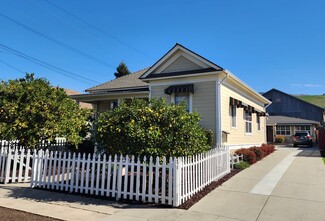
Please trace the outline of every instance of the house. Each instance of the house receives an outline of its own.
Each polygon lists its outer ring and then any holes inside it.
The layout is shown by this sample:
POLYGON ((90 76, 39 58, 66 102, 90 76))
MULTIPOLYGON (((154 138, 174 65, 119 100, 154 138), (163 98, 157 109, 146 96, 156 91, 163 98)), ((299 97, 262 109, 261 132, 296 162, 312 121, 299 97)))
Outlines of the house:
POLYGON ((106 110, 115 108, 123 99, 140 98, 144 99, 153 98, 165 98, 167 102, 177 104, 183 101, 187 102, 188 112, 197 111, 201 116, 200 124, 207 129, 211 129, 214 133, 214 142, 218 144, 224 143, 229 145, 233 148, 243 147, 257 145, 266 142, 265 108, 270 102, 264 97, 239 79, 229 71, 212 62, 179 44, 177 44, 150 67, 126 76, 120 77, 86 90, 86 94, 75 95, 70 96, 78 101, 92 103, 98 113, 106 110))
POLYGON ((296 132, 301 131, 308 131, 311 136, 312 136, 314 141, 315 141, 316 135, 315 130, 316 132, 316 128, 320 126, 320 123, 317 121, 310 120, 291 117, 283 116, 269 116, 267 119, 266 123, 267 131, 267 143, 271 143, 275 142, 275 137, 279 135, 284 136, 285 138, 285 143, 292 143, 293 141, 293 136, 296 132))
POLYGON ((294 96, 285 93, 276 89, 272 89, 262 95, 273 103, 267 107, 267 113, 271 116, 284 116, 303 119, 320 122, 319 123, 324 124, 324 109, 320 107, 307 102, 300 99, 294 96))

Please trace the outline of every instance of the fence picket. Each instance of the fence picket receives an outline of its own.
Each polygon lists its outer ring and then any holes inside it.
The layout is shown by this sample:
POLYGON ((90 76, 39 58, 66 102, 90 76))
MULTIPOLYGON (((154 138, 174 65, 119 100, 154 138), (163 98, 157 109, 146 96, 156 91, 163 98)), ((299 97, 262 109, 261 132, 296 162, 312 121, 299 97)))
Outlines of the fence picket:
POLYGON ((147 167, 146 162, 147 164, 146 160, 146 156, 144 156, 142 164, 142 168, 143 172, 142 173, 142 202, 145 202, 146 200, 146 185, 147 187, 146 182, 146 169, 147 167))
POLYGON ((159 199, 159 165, 160 167, 159 162, 159 158, 157 155, 156 159, 155 172, 155 190, 154 188, 155 196, 155 203, 158 203, 159 199))
POLYGON ((79 188, 81 184, 80 182, 79 184, 80 178, 80 174, 82 173, 81 164, 81 153, 78 153, 77 157, 76 172, 75 179, 75 183, 74 192, 80 192, 78 191, 82 192, 80 188, 79 190, 79 188))
POLYGON ((91 155, 89 152, 88 157, 86 163, 86 172, 85 170, 86 174, 85 187, 85 191, 84 191, 87 195, 89 192, 89 176, 91 159, 91 155))
MULTIPOLYGON (((104 196, 105 188, 106 172, 106 154, 103 155, 102 166, 102 173, 101 188, 100 190, 101 194, 99 195, 104 196)), ((105 190, 108 191, 108 189, 105 190)))
POLYGON ((162 184, 162 190, 161 195, 162 193, 161 199, 161 203, 164 204, 165 204, 166 190, 166 159, 167 158, 163 157, 162 162, 162 178, 161 176, 162 184))
POLYGON ((126 199, 127 199, 127 194, 128 190, 127 192, 128 180, 128 168, 129 158, 127 154, 125 161, 125 168, 124 166, 125 170, 124 181, 123 198, 126 199))
POLYGON ((96 163, 95 165, 96 161, 96 155, 94 152, 92 156, 91 167, 90 166, 91 170, 91 174, 90 183, 91 181, 90 190, 90 194, 93 194, 94 193, 94 189, 95 175, 96 163))
POLYGON ((136 187, 135 192, 136 190, 136 195, 135 199, 138 201, 139 200, 140 190, 140 169, 141 165, 140 162, 140 158, 138 155, 137 160, 137 165, 136 163, 137 167, 136 165, 137 170, 136 173, 136 187))
POLYGON ((101 161, 101 157, 99 154, 98 157, 96 164, 97 164, 96 179, 95 195, 99 195, 99 191, 100 177, 100 171, 101 161))
POLYGON ((74 185, 76 185, 75 182, 75 176, 76 164, 75 166, 76 160, 76 153, 73 153, 71 163, 71 178, 69 188, 69 192, 72 193, 74 188, 74 185))
POLYGON ((134 196, 134 177, 135 173, 134 172, 135 158, 133 155, 131 158, 131 162, 130 177, 130 182, 129 195, 129 199, 132 200, 133 200, 134 196))
MULTIPOLYGON (((106 190, 107 188, 106 196, 110 196, 110 193, 114 194, 113 193, 113 189, 111 185, 111 180, 112 164, 112 158, 113 157, 109 156, 107 167, 108 167, 107 178, 107 186, 106 190)), ((114 192, 115 194, 115 189, 114 192)))

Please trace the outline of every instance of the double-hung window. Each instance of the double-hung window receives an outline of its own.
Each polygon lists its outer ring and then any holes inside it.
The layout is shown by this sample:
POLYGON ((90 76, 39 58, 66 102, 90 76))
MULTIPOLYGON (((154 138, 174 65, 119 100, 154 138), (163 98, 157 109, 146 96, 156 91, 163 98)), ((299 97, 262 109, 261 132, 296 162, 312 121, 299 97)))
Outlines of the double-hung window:
POLYGON ((236 105, 230 105, 230 111, 231 123, 231 127, 236 128, 237 124, 236 115, 236 111, 237 109, 236 105))
POLYGON ((256 116, 257 128, 258 131, 261 130, 260 116, 257 112, 256 116))
POLYGON ((245 110, 244 113, 245 127, 245 131, 247 134, 251 134, 252 132, 252 113, 249 111, 245 110))
POLYGON ((177 105, 182 104, 180 103, 185 102, 186 106, 186 110, 187 112, 191 112, 191 104, 190 93, 188 92, 184 92, 178 93, 179 92, 175 93, 174 103, 177 105))
POLYGON ((291 135, 290 126, 276 126, 276 135, 291 135))

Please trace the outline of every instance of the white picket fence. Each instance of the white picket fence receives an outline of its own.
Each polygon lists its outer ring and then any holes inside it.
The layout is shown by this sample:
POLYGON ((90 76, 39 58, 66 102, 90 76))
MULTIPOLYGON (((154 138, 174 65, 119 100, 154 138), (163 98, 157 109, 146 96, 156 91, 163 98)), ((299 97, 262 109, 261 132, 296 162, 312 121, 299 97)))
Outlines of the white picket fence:
POLYGON ((133 156, 121 156, 91 155, 80 155, 49 151, 39 151, 34 153, 33 157, 34 161, 32 171, 31 187, 36 187, 55 190, 111 197, 118 199, 125 199, 178 206, 187 200, 193 195, 201 190, 212 182, 219 179, 230 172, 230 161, 229 148, 225 146, 221 146, 206 153, 197 155, 191 157, 171 158, 155 158, 150 157, 141 159, 133 156))
POLYGON ((231 169, 234 169, 234 165, 238 163, 243 162, 243 154, 239 155, 235 154, 231 154, 230 157, 230 165, 231 169))
POLYGON ((20 148, 15 148, 5 147, 1 146, 0 155, 0 182, 2 183, 15 182, 29 182, 31 178, 31 169, 32 169, 30 165, 32 162, 32 155, 30 149, 20 148))

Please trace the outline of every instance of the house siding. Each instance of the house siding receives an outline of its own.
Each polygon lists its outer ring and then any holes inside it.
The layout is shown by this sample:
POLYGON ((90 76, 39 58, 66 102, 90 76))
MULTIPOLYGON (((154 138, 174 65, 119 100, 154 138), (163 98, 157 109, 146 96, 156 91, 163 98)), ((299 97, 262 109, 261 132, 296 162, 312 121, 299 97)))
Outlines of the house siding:
POLYGON ((222 130, 228 132, 226 144, 237 146, 235 145, 244 145, 242 146, 250 145, 254 145, 261 144, 266 142, 266 134, 265 117, 260 117, 260 130, 258 130, 257 125, 257 118, 256 113, 252 113, 252 133, 247 135, 245 131, 244 108, 236 108, 236 116, 237 124, 235 128, 231 127, 230 105, 229 106, 230 97, 237 99, 261 111, 265 111, 263 105, 255 102, 247 98, 240 93, 235 91, 228 87, 222 84, 221 88, 222 110, 222 130))
POLYGON ((201 69, 202 67, 196 64, 183 56, 181 56, 178 58, 162 71, 161 73, 168 73, 172 72, 183 71, 194 70, 201 69))
MULTIPOLYGON (((214 80, 209 82, 202 82, 194 83, 194 94, 192 94, 192 111, 198 112, 201 117, 200 125, 204 128, 212 130, 215 135, 216 129, 216 98, 215 100, 216 94, 216 84, 214 80)), ((169 104, 171 101, 171 95, 165 94, 164 90, 171 85, 165 85, 163 86, 151 86, 151 98, 165 98, 169 104)))

